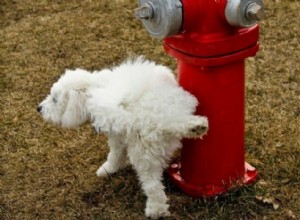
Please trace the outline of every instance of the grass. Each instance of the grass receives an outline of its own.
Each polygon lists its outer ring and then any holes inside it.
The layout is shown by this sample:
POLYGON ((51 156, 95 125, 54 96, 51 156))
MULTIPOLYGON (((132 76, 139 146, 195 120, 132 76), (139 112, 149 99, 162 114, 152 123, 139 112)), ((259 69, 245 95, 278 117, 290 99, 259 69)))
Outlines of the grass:
MULTIPOLYGON (((36 111, 36 106, 48 93, 51 86, 66 68, 82 67, 91 70, 99 69, 118 63, 131 54, 142 54, 151 59, 176 69, 176 61, 164 53, 161 41, 153 39, 149 36, 139 22, 133 18, 133 10, 137 5, 137 0, 115 1, 104 0, 62 1, 1 0, 0 5, 0 105, 0 146, 1 150, 0 183, 1 190, 0 211, 0 219, 144 219, 143 211, 145 199, 133 170, 129 168, 105 180, 98 179, 95 175, 96 168, 105 160, 107 153, 106 140, 104 136, 95 134, 88 124, 77 130, 66 130, 44 123, 36 111)), ((167 194, 170 199, 171 219, 300 219, 300 130, 300 92, 299 88, 300 76, 300 34, 299 17, 300 3, 296 0, 265 0, 266 10, 266 18, 260 24, 261 28, 260 51, 255 57, 247 59, 246 102, 246 159, 259 170, 260 178, 254 185, 239 188, 217 197, 196 199, 186 196, 172 184, 166 175, 164 180, 167 194)))

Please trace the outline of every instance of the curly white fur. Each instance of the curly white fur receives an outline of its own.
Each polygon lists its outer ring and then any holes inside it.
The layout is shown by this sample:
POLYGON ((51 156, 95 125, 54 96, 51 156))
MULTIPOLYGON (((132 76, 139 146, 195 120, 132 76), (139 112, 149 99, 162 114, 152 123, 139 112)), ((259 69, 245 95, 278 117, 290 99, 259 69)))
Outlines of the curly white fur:
POLYGON ((198 104, 197 99, 181 88, 176 81, 173 74, 168 68, 143 59, 140 57, 135 60, 129 60, 114 68, 91 73, 81 69, 69 70, 54 84, 48 97, 39 105, 38 110, 45 120, 69 128, 75 128, 90 120, 97 131, 105 133, 108 137, 108 143, 110 150, 106 161, 96 172, 97 176, 104 177, 125 167, 130 162, 138 174, 143 190, 147 197, 145 213, 147 217, 157 218, 169 215, 167 200, 162 182, 162 174, 175 150, 181 147, 180 139, 185 138, 191 138, 202 137, 208 129, 208 120, 204 117, 193 115, 198 104))

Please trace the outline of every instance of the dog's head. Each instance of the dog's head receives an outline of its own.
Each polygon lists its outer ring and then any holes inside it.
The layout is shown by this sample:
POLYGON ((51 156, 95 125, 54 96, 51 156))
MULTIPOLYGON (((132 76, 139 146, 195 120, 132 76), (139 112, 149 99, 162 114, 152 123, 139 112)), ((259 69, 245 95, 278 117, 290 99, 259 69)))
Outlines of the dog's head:
POLYGON ((67 128, 74 128, 79 126, 88 120, 89 116, 85 105, 87 98, 86 91, 89 85, 90 77, 91 74, 89 72, 79 69, 73 70, 75 71, 67 70, 66 72, 57 82, 53 84, 49 95, 41 102, 37 108, 37 110, 42 116, 44 120, 61 126, 67 128))

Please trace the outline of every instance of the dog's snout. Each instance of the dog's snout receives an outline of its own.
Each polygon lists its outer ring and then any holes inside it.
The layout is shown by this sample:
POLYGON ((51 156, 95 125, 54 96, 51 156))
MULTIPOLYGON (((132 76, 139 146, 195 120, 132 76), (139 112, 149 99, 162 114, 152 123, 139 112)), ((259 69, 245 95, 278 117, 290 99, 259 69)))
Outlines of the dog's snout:
POLYGON ((42 106, 38 106, 37 109, 38 112, 41 112, 42 108, 42 106))

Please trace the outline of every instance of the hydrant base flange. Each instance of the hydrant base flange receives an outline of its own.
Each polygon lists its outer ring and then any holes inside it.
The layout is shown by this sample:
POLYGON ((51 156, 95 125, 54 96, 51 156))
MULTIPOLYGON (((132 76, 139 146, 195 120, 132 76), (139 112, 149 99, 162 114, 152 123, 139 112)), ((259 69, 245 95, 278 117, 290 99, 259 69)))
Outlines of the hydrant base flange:
POLYGON ((256 169, 252 166, 246 162, 245 163, 245 170, 244 175, 239 178, 240 179, 233 180, 229 183, 228 183, 221 185, 210 184, 202 185, 196 185, 186 182, 182 177, 180 171, 180 167, 181 167, 180 163, 175 163, 170 166, 168 170, 168 172, 169 176, 174 183, 184 192, 188 195, 195 198, 216 196, 226 192, 229 190, 242 185, 249 185, 255 182, 258 176, 258 173, 256 169))

